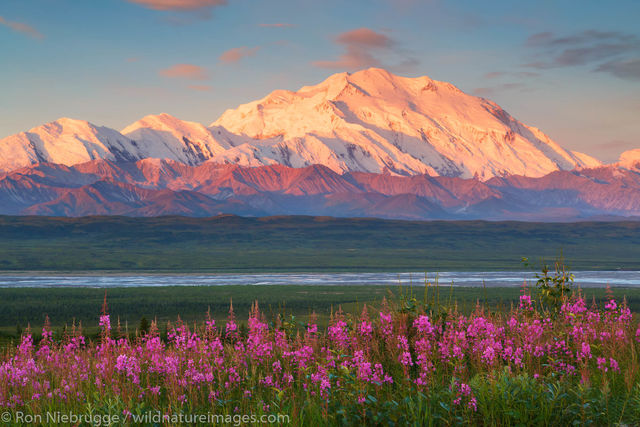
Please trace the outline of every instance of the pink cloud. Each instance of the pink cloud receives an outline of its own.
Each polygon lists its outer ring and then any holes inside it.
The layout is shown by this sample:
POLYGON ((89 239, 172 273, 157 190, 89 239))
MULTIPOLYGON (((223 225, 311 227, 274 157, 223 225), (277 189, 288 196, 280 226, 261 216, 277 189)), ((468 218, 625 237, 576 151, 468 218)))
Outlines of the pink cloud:
POLYGON ((226 51, 220 55, 219 60, 225 63, 236 63, 243 59, 247 57, 253 56, 259 49, 259 47, 247 48, 249 47, 240 47, 236 48, 233 48, 226 51))
POLYGON ((161 76, 169 78, 178 78, 194 80, 204 80, 208 78, 207 71, 205 68, 196 65, 190 64, 176 64, 166 69, 160 70, 159 73, 161 76))
POLYGON ((42 39, 45 37, 41 33, 34 28, 26 24, 18 22, 9 21, 4 18, 0 15, 0 24, 8 27, 14 31, 22 33, 30 36, 36 39, 42 39))
POLYGON ((311 64, 317 67, 324 68, 348 69, 352 70, 380 66, 379 61, 369 53, 350 47, 336 60, 332 61, 316 61, 311 64))
POLYGON ((315 67, 338 69, 347 69, 352 70, 380 66, 380 62, 373 53, 388 50, 394 45, 394 41, 384 34, 372 30, 368 28, 360 28, 342 33, 335 37, 335 42, 344 47, 345 51, 337 60, 330 60, 316 61, 312 63, 315 67))
POLYGON ((181 11, 192 10, 225 5, 227 4, 227 0, 128 0, 129 2, 138 4, 144 7, 155 10, 166 11, 181 11))
POLYGON ((373 48, 385 48, 393 46, 393 41, 388 36, 374 31, 368 28, 360 28, 354 30, 342 33, 336 39, 337 42, 346 46, 359 46, 373 48))
POLYGON ((291 28, 296 26, 294 24, 284 23, 270 23, 272 24, 262 23, 264 24, 259 24, 260 27, 275 28, 291 28))

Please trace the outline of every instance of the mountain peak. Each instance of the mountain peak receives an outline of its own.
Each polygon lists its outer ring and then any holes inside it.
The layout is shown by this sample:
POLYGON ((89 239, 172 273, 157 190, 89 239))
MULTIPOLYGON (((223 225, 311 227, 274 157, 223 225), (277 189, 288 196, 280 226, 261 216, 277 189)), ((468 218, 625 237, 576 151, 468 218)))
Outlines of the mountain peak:
POLYGON ((373 85, 378 85, 397 80, 400 76, 395 75, 384 69, 380 68, 368 68, 349 74, 351 75, 347 78, 351 81, 355 83, 365 83, 373 85))
POLYGON ((378 173, 385 170, 397 175, 432 174, 450 176, 489 178, 509 174, 540 176, 553 171, 593 165, 587 156, 565 150, 541 132, 516 120, 493 102, 464 93, 452 84, 435 81, 427 76, 410 78, 398 76, 380 68, 370 68, 353 73, 338 73, 313 86, 305 86, 296 92, 276 91, 262 99, 228 110, 212 124, 242 137, 244 144, 236 145, 221 161, 234 160, 242 165, 252 165, 282 163, 289 166, 302 167, 314 163, 322 163, 337 172, 358 171, 378 173))
POLYGON ((80 125, 80 124, 84 125, 88 125, 90 124, 88 121, 80 119, 76 119, 67 117, 61 117, 56 120, 52 123, 70 124, 74 125, 72 124, 80 125))
POLYGON ((85 120, 77 119, 66 117, 61 117, 56 120, 36 127, 29 130, 29 132, 37 132, 45 129, 49 131, 63 132, 72 131, 76 131, 80 130, 85 131, 92 131, 90 130, 96 126, 92 124, 85 120))
POLYGON ((133 140, 138 144, 141 151, 145 153, 145 157, 166 158, 179 161, 190 165, 194 165, 205 161, 216 155, 225 151, 231 145, 226 141, 220 141, 214 136, 213 132, 200 123, 181 120, 166 113, 155 115, 148 115, 124 128, 122 133, 133 140))
POLYGON ((184 130, 187 128, 193 129, 194 128, 199 128, 204 131, 206 128, 200 123, 184 121, 166 113, 161 113, 156 115, 148 115, 133 123, 124 128, 121 132, 125 135, 129 134, 141 128, 159 128, 166 129, 181 128, 184 130))

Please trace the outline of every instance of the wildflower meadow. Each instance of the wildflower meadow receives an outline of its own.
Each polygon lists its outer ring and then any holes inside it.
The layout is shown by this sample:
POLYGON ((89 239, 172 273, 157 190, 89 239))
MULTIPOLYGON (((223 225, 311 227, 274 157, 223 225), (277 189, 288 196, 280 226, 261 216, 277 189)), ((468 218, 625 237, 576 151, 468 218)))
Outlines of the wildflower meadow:
MULTIPOLYGON (((54 411, 92 416, 90 425, 109 424, 100 416, 117 414, 120 424, 151 424, 141 416, 157 412, 167 417, 189 414, 215 414, 232 424, 307 425, 596 425, 640 424, 640 326, 624 301, 609 300, 600 306, 588 301, 577 291, 563 295, 552 305, 535 289, 524 289, 518 304, 507 310, 490 312, 479 304, 472 313, 460 314, 455 304, 436 306, 433 300, 406 295, 396 300, 384 300, 375 308, 365 306, 358 315, 334 311, 326 329, 313 320, 300 324, 284 318, 266 319, 255 303, 245 328, 241 328, 231 309, 227 322, 217 322, 208 316, 201 325, 188 325, 178 320, 163 331, 152 321, 148 331, 126 337, 105 311, 99 318, 101 334, 98 340, 85 339, 80 328, 70 329, 63 338, 55 339, 47 326, 39 333, 26 330, 18 345, 8 346, 0 356, 0 409, 13 424, 19 424, 17 417, 36 416, 54 411)), ((167 418, 159 424, 180 424, 179 418, 167 418)))

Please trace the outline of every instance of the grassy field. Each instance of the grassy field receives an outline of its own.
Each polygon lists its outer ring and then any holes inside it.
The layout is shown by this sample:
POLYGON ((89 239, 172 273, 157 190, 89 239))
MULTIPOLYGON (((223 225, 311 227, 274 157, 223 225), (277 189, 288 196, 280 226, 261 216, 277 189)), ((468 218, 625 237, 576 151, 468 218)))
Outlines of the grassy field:
MULTIPOLYGON (((288 416, 292 425, 459 425, 599 425, 640 423, 639 342, 640 288, 586 289, 560 307, 540 304, 540 293, 530 289, 534 304, 518 288, 429 286, 417 282, 386 286, 188 286, 113 288, 106 290, 107 314, 101 317, 105 288, 0 288, 0 405, 11 418, 9 425, 20 425, 19 414, 41 415, 46 410, 139 417, 151 410, 174 414, 214 412, 233 422, 239 414, 288 416), (231 301, 236 320, 228 320, 231 301), (251 305, 258 301, 261 314, 251 305)), ((591 223, 553 224, 466 222, 418 222, 300 217, 248 218, 227 216, 205 219, 181 218, 0 218, 0 271, 210 272, 325 271, 422 271, 523 269, 520 258, 552 260, 562 253, 570 269, 640 269, 640 223, 591 223)))
MULTIPOLYGON (((521 293, 521 288, 482 288, 439 286, 431 285, 427 290, 424 285, 386 287, 382 286, 248 286, 115 288, 107 291, 108 308, 114 322, 120 321, 122 328, 134 332, 143 316, 150 321, 156 318, 160 325, 175 321, 179 318, 189 323, 201 322, 209 311, 212 317, 221 322, 227 318, 231 300, 238 319, 247 319, 252 304, 257 300, 263 313, 272 321, 279 314, 292 315, 301 321, 306 321, 313 312, 317 313, 319 325, 325 326, 330 314, 340 306, 345 312, 356 314, 360 312, 364 304, 378 308, 384 296, 391 300, 399 298, 403 294, 411 293, 419 300, 426 298, 435 299, 441 305, 457 304, 459 312, 470 313, 478 302, 493 310, 504 311, 516 304, 521 293)), ((92 336, 97 334, 98 319, 105 295, 104 289, 88 288, 0 288, 0 340, 6 342, 15 338, 30 324, 34 330, 40 330, 47 315, 55 332, 60 335, 65 327, 82 324, 85 334, 92 336)), ((615 288, 611 291, 617 299, 626 298, 632 311, 640 313, 640 289, 615 288)), ((588 302, 595 298, 601 304, 605 297, 606 289, 585 289, 584 294, 588 302)))
POLYGON ((522 223, 518 222, 448 221, 402 221, 313 217, 283 217, 251 218, 221 216, 210 218, 162 217, 158 218, 102 217, 67 218, 27 217, 0 217, 0 271, 24 270, 57 271, 101 270, 110 271, 209 271, 214 272, 253 271, 424 271, 521 269, 520 257, 529 257, 533 262, 543 258, 552 259, 562 253, 572 269, 640 269, 640 222, 522 223))

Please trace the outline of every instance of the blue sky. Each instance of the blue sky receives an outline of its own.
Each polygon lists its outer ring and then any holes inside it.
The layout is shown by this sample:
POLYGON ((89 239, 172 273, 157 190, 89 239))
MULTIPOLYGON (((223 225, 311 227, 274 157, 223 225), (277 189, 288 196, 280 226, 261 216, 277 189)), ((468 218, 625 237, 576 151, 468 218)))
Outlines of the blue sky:
POLYGON ((276 89, 292 89, 319 82, 332 73, 377 65, 406 76, 428 75, 434 79, 449 81, 467 92, 494 100, 522 122, 538 127, 567 148, 583 151, 607 161, 615 160, 620 152, 640 145, 640 1, 518 1, 370 0, 366 1, 268 0, 114 0, 88 1, 64 0, 2 0, 0 10, 0 138, 64 116, 82 119, 119 129, 145 115, 166 112, 183 119, 210 124, 226 109, 261 97, 276 89))

